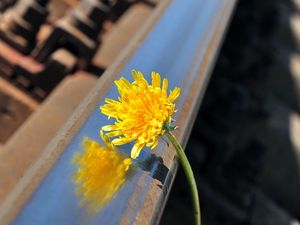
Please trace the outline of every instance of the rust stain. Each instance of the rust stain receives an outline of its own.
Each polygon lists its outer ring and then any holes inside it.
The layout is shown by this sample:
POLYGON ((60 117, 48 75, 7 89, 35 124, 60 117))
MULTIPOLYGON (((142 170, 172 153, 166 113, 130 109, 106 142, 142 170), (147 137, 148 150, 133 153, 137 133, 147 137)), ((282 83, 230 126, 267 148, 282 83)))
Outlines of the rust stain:
POLYGON ((34 60, 30 57, 25 56, 17 51, 1 40, 0 41, 0 57, 4 58, 7 62, 13 65, 18 65, 31 72, 32 73, 36 73, 41 72, 44 68, 44 66, 38 62, 34 60))

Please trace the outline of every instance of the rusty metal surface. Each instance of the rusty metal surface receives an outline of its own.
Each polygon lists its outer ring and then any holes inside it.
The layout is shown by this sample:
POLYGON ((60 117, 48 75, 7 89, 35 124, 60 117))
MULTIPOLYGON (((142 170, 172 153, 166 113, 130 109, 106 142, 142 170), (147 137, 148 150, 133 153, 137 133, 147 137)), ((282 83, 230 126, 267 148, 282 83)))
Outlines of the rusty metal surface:
MULTIPOLYGON (((59 85, 49 97, 28 119, 8 141, 0 152, 0 202, 2 202, 5 197, 27 170, 35 161, 40 155, 45 147, 56 133, 63 125, 65 121, 72 113, 77 106, 94 86, 97 80, 93 75, 82 72, 78 72, 76 75, 65 78, 63 82, 59 85)), ((0 116, 0 122, 4 125, 2 118, 0 116)), ((28 116, 23 109, 24 116, 28 116)))
POLYGON ((92 63, 102 68, 106 68, 114 62, 119 55, 122 49, 124 49, 130 41, 136 34, 140 28, 147 19, 151 14, 154 8, 142 3, 137 3, 127 10, 119 21, 116 22, 109 32, 105 33, 102 38, 103 43, 99 48, 99 49, 93 58, 92 63))
MULTIPOLYGON (((128 48, 128 53, 119 59, 100 79, 96 87, 89 97, 80 107, 61 132, 52 142, 38 161, 23 178, 7 197, 0 207, 0 215, 5 225, 14 220, 13 224, 89 224, 157 224, 171 186, 177 166, 174 148, 160 144, 155 153, 162 157, 163 164, 148 151, 144 150, 138 160, 141 165, 116 196, 103 210, 87 219, 83 208, 79 206, 79 200, 74 193, 74 188, 70 178, 76 169, 70 162, 74 153, 79 149, 83 136, 88 136, 97 140, 100 127, 106 123, 106 118, 99 113, 99 104, 102 104, 105 97, 116 97, 116 89, 112 86, 113 80, 122 75, 130 80, 130 71, 134 68, 141 71, 149 77, 153 69, 169 79, 171 87, 181 86, 183 91, 182 95, 178 103, 177 124, 180 128, 176 134, 184 145, 187 140, 194 117, 209 78, 209 73, 229 18, 233 8, 235 1, 222 0, 202 1, 187 1, 173 0, 163 13, 165 6, 158 8, 152 18, 152 24, 161 15, 159 19, 142 43, 145 30, 140 34, 140 38, 135 39, 136 43, 131 44, 136 50, 135 54, 129 59, 132 49, 128 48), (145 161, 151 162, 146 172, 143 166, 145 161), (52 167, 46 177, 43 175, 52 167), (163 167, 168 173, 162 172, 163 167), (15 217, 23 205, 20 213, 15 217), (158 177, 153 174, 160 174, 158 177)), ((131 149, 128 144, 124 149, 125 153, 131 149)), ((148 24, 148 29, 152 26, 148 24)))
MULTIPOLYGON (((0 64, 8 64, 0 69, 0 76, 4 77, 14 84, 18 86, 38 100, 42 101, 64 77, 79 69, 89 71, 95 75, 100 76, 111 60, 129 38, 132 32, 129 32, 123 39, 122 45, 113 46, 113 54, 108 54, 108 52, 98 48, 100 44, 102 48, 102 37, 107 31, 107 24, 117 22, 114 20, 121 18, 129 6, 136 4, 136 1, 129 1, 125 0, 117 1, 109 1, 87 0, 68 2, 64 1, 60 2, 51 1, 48 8, 47 1, 25 0, 20 0, 18 3, 3 13, 0 22, 0 36, 2 48, 0 48, 0 64), (92 61, 94 54, 99 52, 103 56, 98 60, 92 61), (50 18, 46 21, 49 9, 55 12, 50 18), (33 64, 41 66, 37 71, 33 64), (21 59, 16 62, 15 57, 16 55, 21 59)), ((148 15, 155 3, 139 3, 146 6, 148 15)), ((140 14, 138 26, 145 20, 140 14)))
POLYGON ((15 87, 4 80, 5 79, 0 78, 0 125, 1 123, 0 130, 0 143, 4 143, 12 134, 23 122, 37 107, 38 103, 23 93, 15 87))
MULTIPOLYGON (((78 58, 74 53, 63 46, 50 54, 45 62, 41 63, 34 59, 31 55, 27 55, 19 51, 2 39, 0 42, 0 76, 3 81, 14 90, 23 98, 36 102, 41 102, 59 83, 71 70, 72 74, 78 62, 78 58)), ((90 73, 99 76, 103 73, 103 69, 109 66, 118 56, 122 50, 136 33, 151 13, 155 4, 135 3, 113 25, 109 21, 105 21, 103 34, 100 35, 101 41, 100 48, 96 48, 91 51, 96 51, 96 55, 86 69, 90 73)), ((36 42, 42 46, 53 31, 55 23, 64 16, 68 8, 76 6, 79 1, 75 0, 63 1, 51 0, 48 6, 50 13, 46 23, 41 26, 41 30, 37 33, 36 42)), ((18 120, 10 120, 4 112, 0 130, 2 140, 6 140, 11 136, 33 111, 31 110, 27 111, 26 106, 12 96, 9 96, 16 104, 25 107, 13 107, 13 114, 18 115, 18 120)), ((15 8, 11 8, 8 15, 16 14, 15 8)), ((1 25, 6 23, 0 19, 1 25)), ((17 8, 20 9, 20 2, 17 8)), ((27 5, 21 5, 23 8, 27 5)), ((3 109, 7 106, 3 105, 3 109)), ((9 17, 13 20, 15 18, 9 17)))
POLYGON ((13 6, 3 13, 0 22, 0 38, 5 41, 18 50, 23 53, 28 54, 32 50, 35 45, 36 41, 36 36, 42 24, 45 22, 48 15, 47 5, 47 1, 27 0, 20 0, 13 6))

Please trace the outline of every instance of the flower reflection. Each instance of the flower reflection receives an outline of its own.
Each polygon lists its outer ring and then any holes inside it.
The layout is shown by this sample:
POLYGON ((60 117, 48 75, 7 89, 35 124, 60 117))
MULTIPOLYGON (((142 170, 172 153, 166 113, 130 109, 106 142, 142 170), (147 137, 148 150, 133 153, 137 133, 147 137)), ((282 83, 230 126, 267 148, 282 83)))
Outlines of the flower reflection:
POLYGON ((109 144, 103 146, 89 138, 85 138, 82 143, 83 148, 83 152, 75 155, 73 159, 74 164, 78 166, 78 168, 73 178, 73 182, 77 185, 76 194, 81 197, 81 204, 86 205, 91 212, 96 212, 109 202, 124 183, 128 175, 129 169, 132 163, 132 160, 119 152, 116 148, 109 144))

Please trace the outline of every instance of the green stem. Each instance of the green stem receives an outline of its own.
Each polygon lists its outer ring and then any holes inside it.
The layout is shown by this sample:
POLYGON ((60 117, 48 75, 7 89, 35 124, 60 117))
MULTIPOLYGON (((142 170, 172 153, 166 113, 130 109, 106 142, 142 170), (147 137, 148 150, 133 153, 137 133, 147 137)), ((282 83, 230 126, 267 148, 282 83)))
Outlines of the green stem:
POLYGON ((195 215, 196 225, 200 225, 201 223, 200 206, 199 202, 199 198, 196 184, 193 172, 189 162, 185 154, 183 149, 176 138, 171 132, 172 131, 167 131, 165 134, 173 145, 176 150, 178 156, 181 164, 186 175, 190 188, 192 196, 193 203, 195 212, 194 213, 195 215))

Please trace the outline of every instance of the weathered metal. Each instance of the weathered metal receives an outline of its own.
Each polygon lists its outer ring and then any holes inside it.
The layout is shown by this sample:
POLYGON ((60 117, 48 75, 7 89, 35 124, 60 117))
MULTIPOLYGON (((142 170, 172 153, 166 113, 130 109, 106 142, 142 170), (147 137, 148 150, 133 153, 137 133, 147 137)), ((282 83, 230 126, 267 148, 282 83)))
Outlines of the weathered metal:
MULTIPOLYGON (((37 160, 42 153, 43 150, 51 140, 57 131, 63 126, 64 122, 72 113, 76 107, 84 98, 90 90, 95 85, 97 78, 91 74, 83 72, 79 72, 74 75, 65 78, 62 82, 51 94, 24 123, 9 139, 5 144, 3 148, 0 152, 0 175, 1 179, 0 186, 0 202, 2 202, 5 197, 16 185, 20 179, 26 172, 30 166, 37 160)), ((13 124, 8 126, 0 112, 0 120, 1 124, 6 130, 0 128, 0 134, 4 133, 9 134, 10 128, 13 124)), ((18 123, 21 112, 23 112, 23 117, 29 114, 24 110, 15 111, 15 123, 18 123)), ((25 102, 23 95, 21 95, 23 101, 26 106, 31 105, 34 107, 35 105, 29 101, 25 102)), ((8 107, 12 108, 14 106, 11 102, 8 107)), ((4 87, 3 86, 0 79, 0 88, 4 87)), ((18 93, 14 90, 15 95, 18 93)), ((1 99, 1 91, 0 93, 0 101, 1 99)))
POLYGON ((36 43, 36 37, 39 30, 41 26, 45 21, 48 15, 47 4, 48 0, 40 1, 42 0, 20 0, 12 7, 3 13, 0 23, 0 38, 15 48, 22 53, 27 54, 32 50, 36 43))
POLYGON ((52 32, 46 40, 32 52, 32 56, 37 60, 41 62, 46 62, 48 59, 57 49, 62 48, 71 52, 77 59, 76 64, 77 68, 84 69, 87 65, 96 51, 100 41, 99 38, 100 31, 102 30, 103 24, 108 17, 114 2, 113 0, 106 1, 98 0, 82 0, 78 6, 67 13, 64 17, 57 21, 52 32))
MULTIPOLYGON (((64 127, 46 148, 39 159, 22 178, 18 184, 6 197, 0 207, 0 216, 3 224, 24 224, 28 225, 53 224, 157 224, 170 190, 177 167, 176 155, 174 149, 162 143, 156 149, 157 158, 149 150, 144 150, 137 161, 139 166, 112 201, 101 211, 94 215, 87 216, 83 207, 79 205, 79 199, 75 194, 71 178, 76 169, 71 162, 74 153, 80 150, 80 144, 84 136, 99 140, 99 130, 101 126, 106 124, 107 120, 99 111, 99 105, 103 103, 105 97, 116 97, 116 89, 113 85, 113 81, 122 75, 130 80, 130 70, 135 69, 142 71, 148 79, 152 70, 156 71, 169 79, 171 87, 178 86, 182 87, 182 94, 177 104, 178 111, 176 120, 179 128, 176 133, 184 146, 187 142, 192 125, 203 95, 216 54, 236 0, 211 0, 187 1, 175 0, 173 1, 162 1, 138 35, 134 38, 120 58, 110 67, 106 71, 100 79, 95 88, 77 110, 64 127)), ((128 153, 131 146, 122 147, 123 151, 128 153)))
MULTIPOLYGON (((46 96, 60 81, 74 66, 77 59, 66 49, 59 49, 50 55, 46 63, 41 63, 35 60, 29 55, 22 54, 2 40, 0 40, 0 85, 1 89, 0 93, 7 96, 1 106, 3 112, 0 116, 1 125, 0 128, 0 136, 3 143, 13 134, 29 115, 33 111, 30 102, 36 102, 37 106, 46 96), (13 103, 6 105, 7 102, 13 103), (35 75, 41 74, 40 77, 35 75), (30 109, 29 112, 26 108, 30 109)), ((103 68, 107 68, 117 57, 121 51, 134 36, 145 21, 153 11, 153 7, 143 3, 136 3, 129 8, 124 14, 121 19, 114 23, 112 27, 101 36, 102 42, 91 62, 87 69, 91 73, 98 76, 103 73, 103 68)), ((42 30, 38 36, 43 36, 46 31, 42 30)), ((40 41, 46 39, 41 37, 40 41)))
MULTIPOLYGON (((10 63, 7 70, 4 74, 10 77, 10 80, 29 92, 38 100, 44 99, 63 78, 77 69, 86 69, 98 48, 100 42, 99 37, 103 24, 108 17, 114 2, 115 1, 87 0, 82 0, 76 8, 71 10, 62 18, 55 23, 52 31, 48 37, 36 45, 36 37, 40 27, 45 21, 48 14, 47 7, 47 0, 22 0, 13 7, 5 12, 0 24, 0 38, 5 42, 1 45, 9 44, 8 48, 14 47, 18 51, 14 54, 23 56, 30 53, 27 59, 30 63, 21 63, 25 61, 20 59, 19 63, 10 63), (39 70, 32 70, 32 63, 42 66, 39 70)), ((9 56, 5 56, 0 59, 2 61, 9 61, 9 56)), ((0 50, 2 55, 7 52, 0 50)))
POLYGON ((0 77, 0 125, 1 123, 0 130, 0 143, 4 144, 7 140, 14 132, 24 121, 37 107, 38 103, 29 97, 12 85, 5 80, 0 77))

